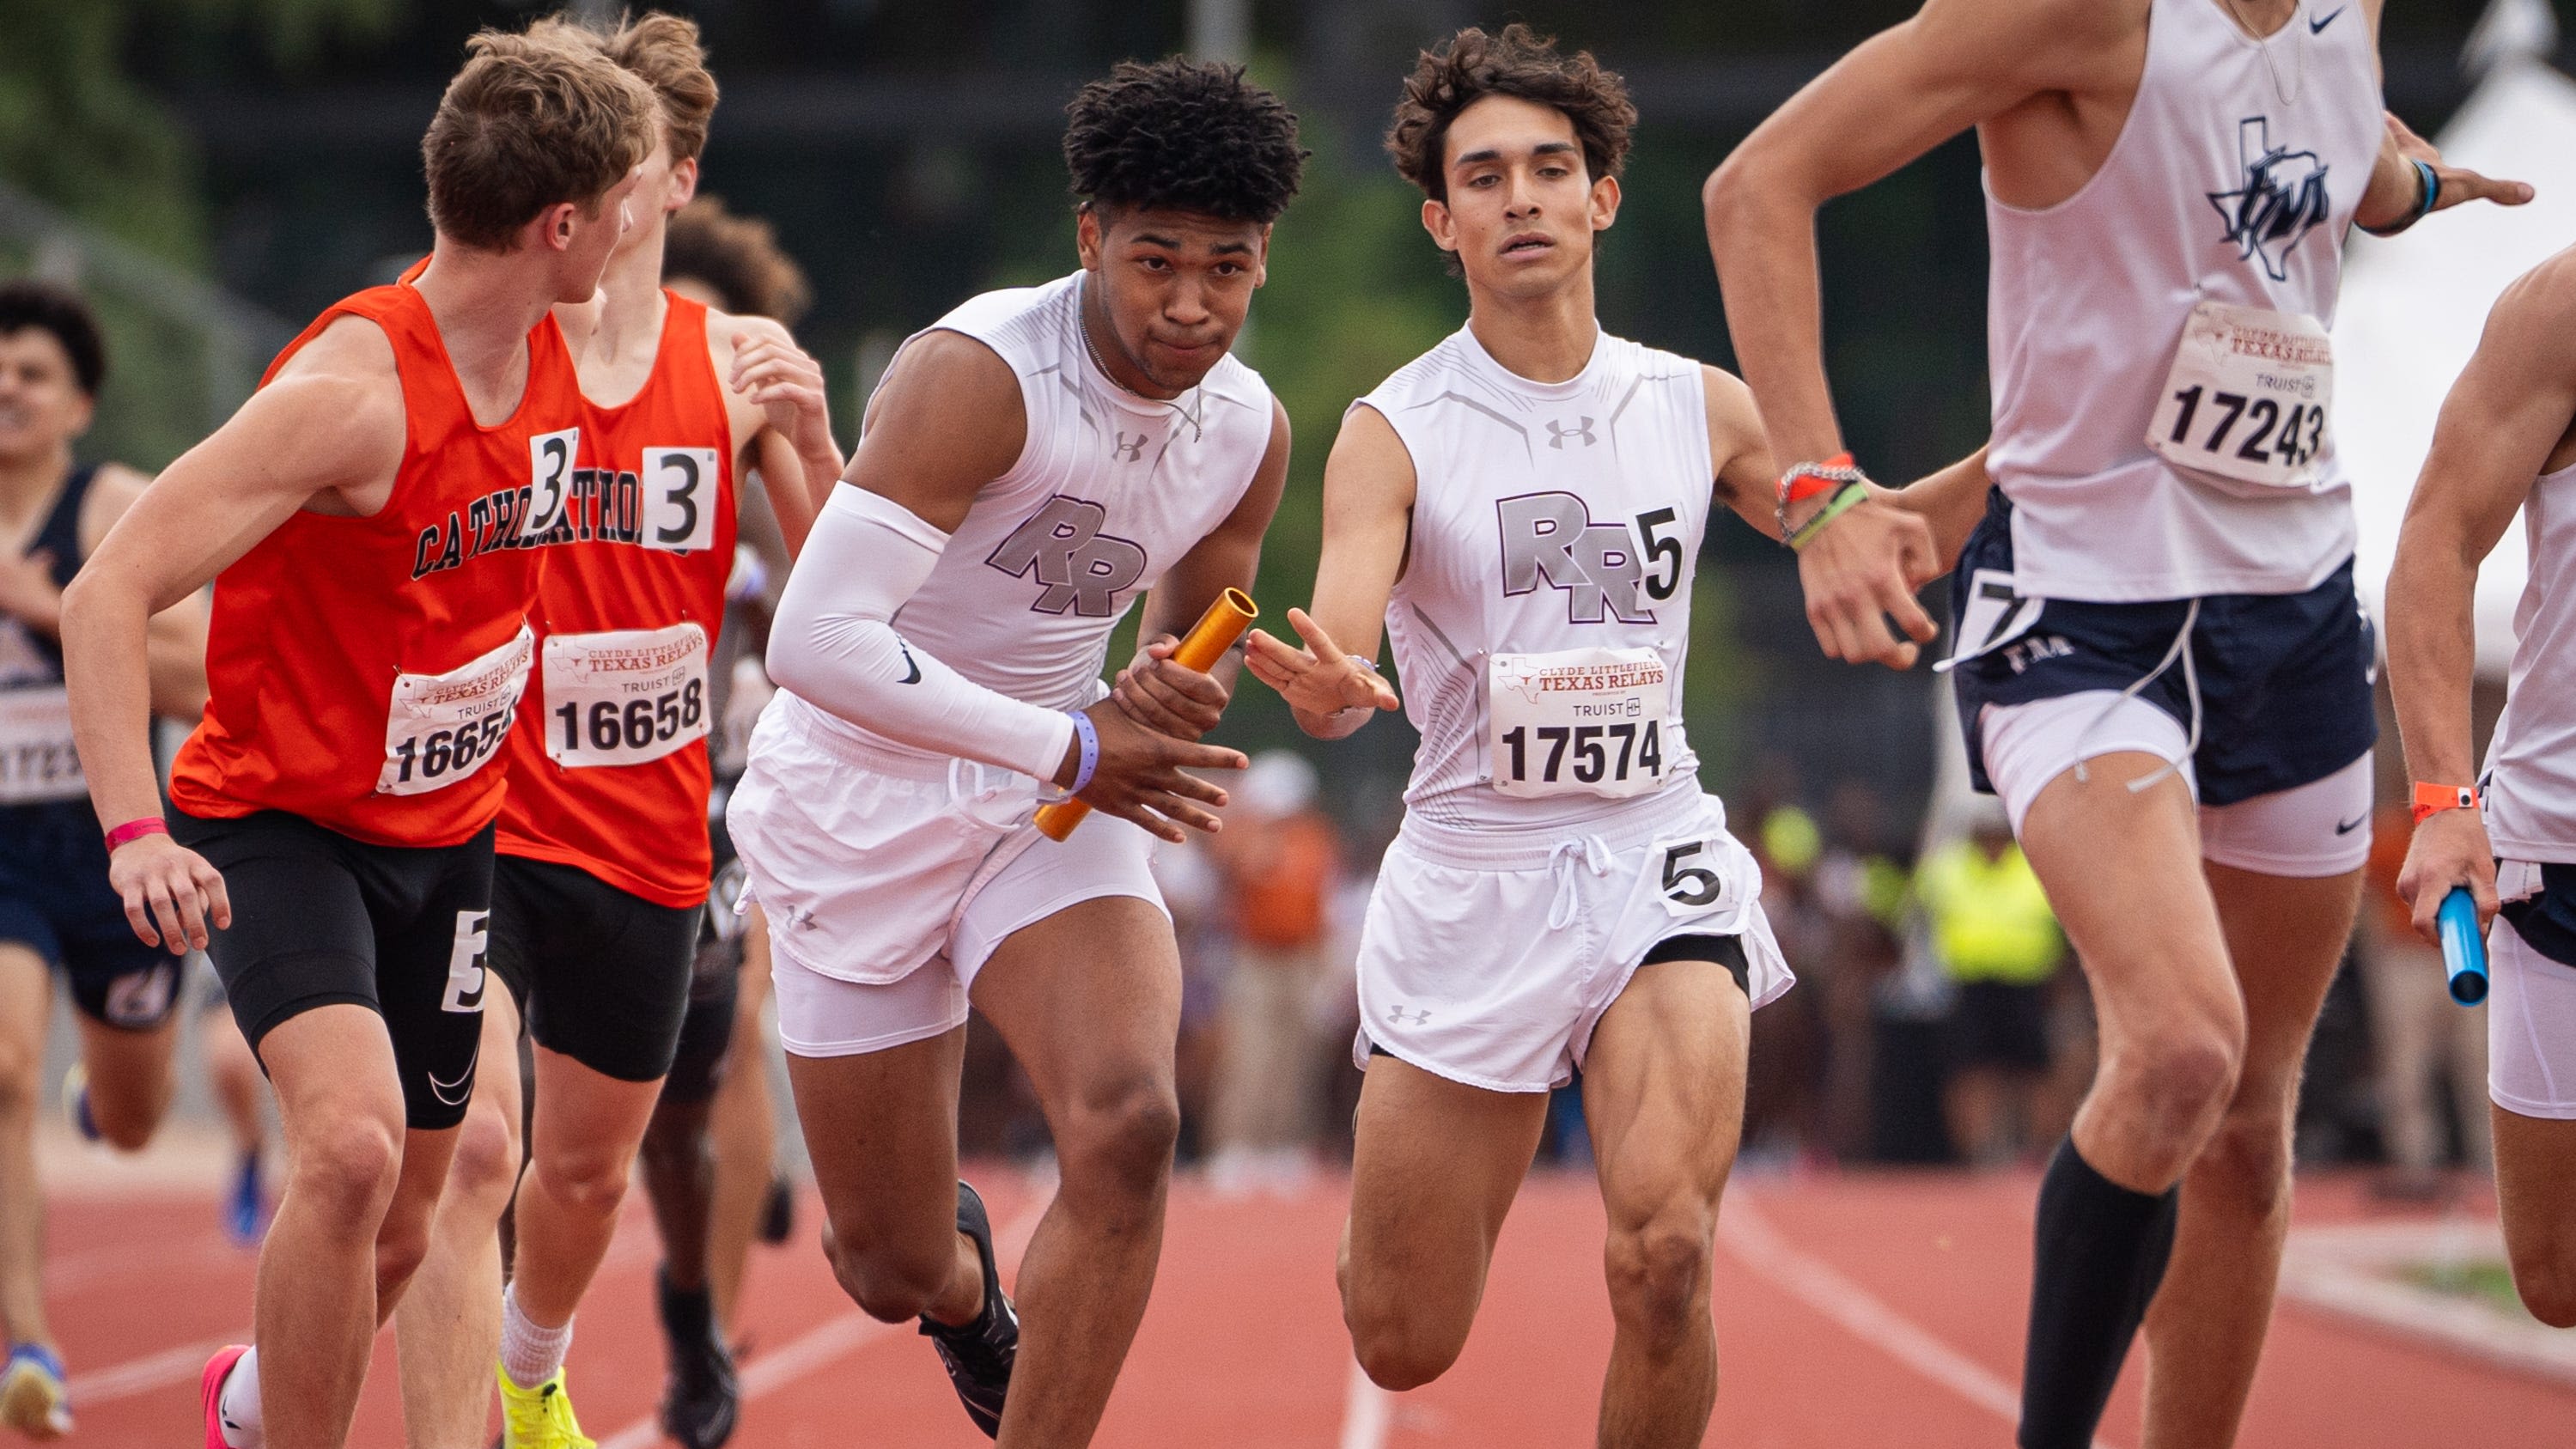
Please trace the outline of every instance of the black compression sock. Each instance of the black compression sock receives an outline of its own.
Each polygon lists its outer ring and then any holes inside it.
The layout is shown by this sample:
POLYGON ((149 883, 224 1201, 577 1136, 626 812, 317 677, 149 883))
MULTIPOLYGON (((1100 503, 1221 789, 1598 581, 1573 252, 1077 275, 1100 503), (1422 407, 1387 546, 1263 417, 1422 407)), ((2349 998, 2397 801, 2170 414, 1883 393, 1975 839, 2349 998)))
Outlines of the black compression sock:
POLYGON ((693 1290, 679 1289, 670 1282, 667 1265, 657 1275, 657 1307, 666 1330, 673 1341, 679 1343, 692 1343, 710 1338, 714 1333, 711 1291, 706 1285, 693 1290))
POLYGON ((2176 1228, 2178 1189, 2151 1196, 2112 1183, 2083 1160, 2069 1137, 2054 1153, 2041 1185, 2035 1233, 2035 1273, 2026 1350, 2018 1444, 2024 1449, 2088 1449, 2128 1349, 2164 1275, 2176 1228))

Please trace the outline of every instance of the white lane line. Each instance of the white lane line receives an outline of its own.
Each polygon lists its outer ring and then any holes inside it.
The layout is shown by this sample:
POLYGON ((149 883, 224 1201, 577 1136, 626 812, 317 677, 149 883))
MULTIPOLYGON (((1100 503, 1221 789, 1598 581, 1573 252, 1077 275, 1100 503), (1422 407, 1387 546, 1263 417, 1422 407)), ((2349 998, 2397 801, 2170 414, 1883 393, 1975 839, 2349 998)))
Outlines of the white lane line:
MULTIPOLYGON (((745 1403, 761 1398, 838 1360, 904 1326, 884 1323, 853 1309, 815 1327, 780 1348, 763 1352, 740 1375, 741 1397, 745 1403)), ((996 1233, 996 1259, 1007 1259, 1014 1268, 1053 1195, 1053 1175, 1031 1175, 1036 1201, 996 1233)), ((599 1449, 647 1449, 664 1441, 657 1411, 598 1441, 599 1449)))
MULTIPOLYGON (((1787 1291, 1854 1335, 1926 1377, 2012 1425, 2019 1421, 2019 1395, 2016 1387, 1896 1312, 1893 1308, 1840 1271, 1788 1244, 1744 1194, 1730 1194, 1719 1219, 1719 1239, 1744 1266, 1787 1291)), ((2114 1449, 2097 1435, 2094 1449, 2114 1449)))
POLYGON ((199 1376, 209 1358, 225 1345, 248 1342, 251 1330, 244 1328, 229 1336, 181 1346, 91 1372, 72 1376, 67 1387, 75 1410, 102 1402, 129 1397, 199 1376))
POLYGON ((1355 1360, 1351 1367, 1338 1449, 1382 1449, 1387 1440, 1392 1421, 1391 1396, 1367 1376, 1365 1371, 1355 1360))

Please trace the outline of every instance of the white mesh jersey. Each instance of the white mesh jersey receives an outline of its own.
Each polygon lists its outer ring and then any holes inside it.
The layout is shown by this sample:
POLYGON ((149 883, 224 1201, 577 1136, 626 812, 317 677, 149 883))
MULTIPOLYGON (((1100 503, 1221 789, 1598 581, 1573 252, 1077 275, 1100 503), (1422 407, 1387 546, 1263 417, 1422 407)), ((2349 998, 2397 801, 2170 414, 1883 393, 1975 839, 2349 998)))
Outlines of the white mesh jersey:
MULTIPOLYGON (((1026 443, 1014 466, 980 493, 927 580, 891 621, 897 634, 974 682, 1016 699, 1051 709, 1078 709, 1102 697, 1104 656, 1112 632, 1139 595, 1226 519, 1242 499, 1267 450, 1273 422, 1273 397, 1256 371, 1229 354, 1194 389, 1168 402, 1139 397, 1110 381, 1093 359, 1079 323, 1084 272, 1039 287, 996 291, 969 300, 925 330, 962 333, 992 348, 1017 374, 1026 418, 1026 443)), ((820 727, 858 736, 897 753, 918 753, 813 709, 820 727)))
POLYGON ((1654 650, 1670 679, 1669 712, 1659 723, 1665 792, 1699 790, 1679 706, 1691 615, 1691 581, 1712 499, 1714 471, 1701 364, 1601 332, 1582 372, 1564 383, 1537 383, 1509 372, 1464 327, 1357 402, 1383 415, 1407 448, 1417 477, 1408 558, 1388 603, 1387 622, 1407 712, 1421 738, 1405 799, 1412 817, 1425 824, 1473 829, 1530 829, 1593 820, 1635 803, 1576 793, 1531 799, 1494 788, 1488 674, 1490 656, 1598 648, 1654 650))
MULTIPOLYGON (((2295 593, 2322 583, 2355 547, 2348 484, 2321 429, 2318 470, 2305 489, 2268 497, 2234 496, 2180 475, 2145 443, 2188 317, 2204 300, 2334 321, 2343 240, 2382 146, 2383 110, 2372 36, 2362 8, 2339 0, 2305 0, 2278 33, 2257 43, 2217 0, 2152 0, 2148 52, 2133 107, 2103 167, 2073 198, 2040 212, 2009 207, 1988 194, 1992 440, 1988 469, 2012 503, 2014 577, 2022 594, 2114 603, 2225 593, 2295 593)), ((2228 449, 2257 446, 2251 419, 2225 439, 2228 449)))
POLYGON ((2516 648, 2510 670, 2507 701, 2492 738, 2487 761, 2484 814, 2492 845, 2500 856, 2532 862, 2576 863, 2576 670, 2569 663, 2576 655, 2576 465, 2538 478, 2523 508, 2529 559, 2527 581, 2516 610, 2516 648))

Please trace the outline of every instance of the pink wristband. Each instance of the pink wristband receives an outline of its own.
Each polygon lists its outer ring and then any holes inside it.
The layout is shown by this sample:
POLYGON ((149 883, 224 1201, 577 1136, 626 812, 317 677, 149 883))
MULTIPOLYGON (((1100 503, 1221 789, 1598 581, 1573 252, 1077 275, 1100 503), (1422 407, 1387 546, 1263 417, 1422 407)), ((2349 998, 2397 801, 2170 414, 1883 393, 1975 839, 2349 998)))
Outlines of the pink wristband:
POLYGON ((111 854, 123 845, 149 835, 167 835, 169 831, 165 819, 156 816, 139 818, 120 825, 106 832, 106 848, 111 854))

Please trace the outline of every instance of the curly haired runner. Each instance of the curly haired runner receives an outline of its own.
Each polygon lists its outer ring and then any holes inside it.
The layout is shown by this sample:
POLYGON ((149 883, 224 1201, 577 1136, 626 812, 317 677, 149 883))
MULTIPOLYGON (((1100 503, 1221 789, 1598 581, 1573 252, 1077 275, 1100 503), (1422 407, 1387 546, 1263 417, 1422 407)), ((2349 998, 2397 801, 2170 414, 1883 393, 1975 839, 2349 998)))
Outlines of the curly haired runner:
POLYGON ((1242 769, 1240 754, 1196 743, 1220 719, 1229 684, 1170 659, 1174 637, 1226 587, 1248 587, 1286 476, 1288 421, 1260 378, 1228 353, 1263 277, 1270 225, 1293 195, 1303 165, 1293 115, 1233 67, 1176 60, 1122 67, 1076 96, 1064 148, 1077 200, 1080 270, 1052 284, 973 298, 903 347, 871 404, 860 447, 785 587, 767 659, 781 692, 763 714, 727 818, 755 898, 773 923, 773 986, 797 1104, 827 1216, 826 1249, 840 1282, 866 1312, 890 1322, 920 1317, 976 1424, 1008 1445, 1089 1443, 1137 1325, 1154 1276, 1178 1114, 1173 1078, 1181 983, 1177 945, 1146 864, 1152 840, 1215 827, 1224 792, 1181 768, 1242 769), (979 1198, 956 1178, 956 1098, 970 995, 1028 1072, 1052 1133, 1063 1175, 1019 1274, 1026 1328, 998 1284, 992 1231, 979 1198), (1042 795, 1068 790, 1100 812, 1069 844, 1043 840, 1029 822, 1042 795), (1111 691, 1097 677, 1109 634, 1142 593, 1144 648, 1111 691))
POLYGON ((1466 1342, 1499 1230, 1537 1146, 1550 1090, 1581 1070, 1609 1228, 1605 1260, 1617 1330, 1600 1405, 1599 1444, 1627 1449, 1700 1444, 1717 1389, 1709 1272, 1717 1207, 1737 1149, 1752 1009, 1787 990, 1791 979, 1762 914, 1756 865, 1700 786, 1679 710, 1693 567, 1714 499, 1772 535, 1771 456, 1746 386, 1720 370, 1603 333, 1593 305, 1596 238, 1615 221, 1634 111, 1620 77, 1516 24, 1493 36, 1470 28, 1418 60, 1386 144, 1400 172, 1424 191, 1423 224, 1467 282, 1469 323, 1352 407, 1325 471, 1325 535, 1311 616, 1291 610, 1306 650, 1256 632, 1248 667, 1285 696, 1310 734, 1339 739, 1397 701, 1372 668, 1383 618, 1422 733, 1401 832, 1378 875, 1358 956, 1363 1091, 1340 1289, 1357 1360, 1377 1384, 1407 1390, 1444 1374, 1466 1342))

